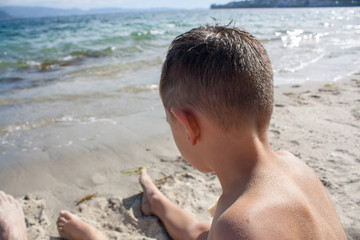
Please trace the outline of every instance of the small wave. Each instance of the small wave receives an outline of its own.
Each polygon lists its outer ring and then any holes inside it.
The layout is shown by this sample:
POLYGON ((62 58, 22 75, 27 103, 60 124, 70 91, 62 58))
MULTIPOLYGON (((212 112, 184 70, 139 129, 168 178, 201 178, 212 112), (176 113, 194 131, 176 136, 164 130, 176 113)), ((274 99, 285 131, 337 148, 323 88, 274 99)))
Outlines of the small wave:
POLYGON ((130 37, 135 40, 149 40, 156 39, 157 37, 157 35, 164 34, 165 32, 166 31, 158 30, 151 30, 149 31, 135 31, 130 34, 130 37))
MULTIPOLYGON (((117 47, 111 46, 101 50, 83 50, 73 51, 68 54, 64 56, 60 56, 56 59, 50 59, 41 61, 33 60, 19 59, 15 66, 19 69, 24 70, 36 69, 41 72, 52 71, 57 70, 63 67, 71 66, 80 64, 87 58, 99 58, 109 56, 117 47)), ((5 63, 1 65, 7 66, 11 66, 11 63, 5 64, 5 63)))
POLYGON ((11 67, 15 65, 14 64, 10 62, 5 61, 1 61, 0 59, 0 69, 3 68, 11 67))
POLYGON ((56 70, 62 67, 72 66, 73 65, 77 65, 81 63, 81 59, 77 58, 66 58, 66 57, 62 60, 52 60, 43 62, 39 67, 39 70, 42 72, 56 70))
POLYGON ((103 76, 109 74, 112 76, 115 76, 115 74, 122 73, 124 74, 129 72, 134 72, 151 67, 155 66, 159 66, 159 70, 164 59, 161 57, 155 57, 150 59, 142 60, 136 60, 130 59, 133 61, 127 61, 117 62, 114 64, 103 65, 99 66, 95 66, 88 68, 81 69, 74 72, 73 73, 72 77, 80 76, 84 77, 91 76, 91 77, 98 76, 103 76))
POLYGON ((11 83, 18 82, 24 80, 23 78, 17 77, 10 77, 6 78, 8 77, 1 78, 0 76, 0 83, 11 83))
POLYGON ((283 42, 284 47, 288 47, 292 48, 295 47, 299 47, 300 43, 303 39, 301 35, 304 33, 304 30, 300 29, 296 29, 292 30, 288 30, 286 31, 286 35, 281 36, 281 39, 283 42))
MULTIPOLYGON (((26 70, 36 70, 41 72, 52 71, 59 69, 61 67, 63 67, 77 64, 79 61, 79 59, 73 58, 64 58, 62 59, 58 59, 39 61, 22 59, 18 60, 16 64, 12 64, 12 66, 18 69, 23 71, 26 70)), ((11 65, 10 63, 7 65, 11 65)))
POLYGON ((41 67, 42 64, 36 61, 32 60, 28 60, 27 62, 26 60, 26 65, 30 67, 41 67))
POLYGON ((150 33, 153 35, 162 35, 166 33, 166 31, 164 30, 159 30, 153 29, 155 30, 150 30, 150 33))
POLYGON ((300 29, 293 29, 295 30, 290 30, 286 31, 289 36, 297 36, 302 34, 303 32, 304 34, 304 30, 300 29))
POLYGON ((303 62, 298 65, 294 67, 286 67, 277 71, 280 73, 285 73, 289 72, 293 73, 302 69, 309 65, 317 62, 323 58, 324 56, 324 54, 319 54, 318 56, 314 58, 309 61, 303 62))
POLYGON ((282 40, 281 37, 276 36, 274 37, 261 38, 260 40, 263 44, 267 44, 267 43, 280 41, 282 40))
POLYGON ((124 62, 117 65, 115 66, 118 67, 120 68, 118 69, 132 69, 136 70, 141 68, 143 67, 156 66, 163 63, 163 58, 161 57, 155 57, 155 58, 147 60, 141 60, 128 62, 124 62))
MULTIPOLYGON (((80 58, 76 58, 69 55, 60 60, 47 61, 41 64, 29 63, 21 63, 21 66, 29 73, 25 78, 21 77, 25 74, 19 71, 18 76, 8 77, 0 77, 0 93, 3 92, 9 91, 10 89, 15 90, 40 87, 55 83, 59 81, 64 81, 67 79, 72 79, 78 77, 88 77, 92 78, 95 76, 102 76, 106 75, 113 76, 120 73, 124 75, 153 67, 155 66, 160 68, 164 57, 156 56, 144 59, 139 59, 135 60, 129 58, 128 61, 124 61, 96 66, 86 66, 83 62, 84 60, 80 58), (77 66, 74 68, 65 68, 69 66, 77 66), (42 74, 40 79, 38 74, 42 74), (55 72, 60 70, 62 72, 55 72), (31 69, 29 65, 32 65, 31 69)), ((13 103, 3 99, 0 103, 0 105, 12 105, 13 103)))
POLYGON ((301 29, 294 29, 296 30, 286 31, 286 33, 280 32, 275 32, 275 36, 279 37, 281 39, 283 43, 283 47, 293 48, 301 46, 300 45, 300 43, 304 43, 303 42, 315 44, 314 41, 319 42, 321 38, 323 38, 329 35, 330 34, 326 32, 320 33, 306 32, 301 29))
POLYGON ((110 94, 99 92, 93 92, 95 93, 79 94, 54 94, 50 97, 25 98, 24 99, 4 98, 0 98, 0 107, 12 106, 28 104, 32 104, 36 103, 40 104, 45 103, 50 103, 60 101, 74 101, 84 99, 100 99, 114 98, 118 97, 118 96, 114 94, 110 94))
POLYGON ((0 131, 0 135, 9 136, 14 135, 19 133, 33 130, 46 127, 51 125, 58 124, 67 124, 71 123, 84 124, 90 124, 100 122, 110 123, 114 125, 118 124, 118 122, 114 120, 105 118, 97 118, 93 117, 83 118, 74 118, 71 116, 62 116, 64 117, 57 118, 43 119, 31 122, 27 122, 18 124, 12 124, 1 129, 0 131))
MULTIPOLYGON (((48 85, 58 80, 58 78, 52 78, 52 77, 40 79, 26 79, 15 77, 12 79, 19 79, 19 80, 11 82, 3 82, 6 83, 1 85, 3 86, 0 86, 0 94, 9 90, 18 90, 23 89, 34 88, 48 85), (14 84, 9 84, 9 83, 13 83, 14 84)), ((3 99, 1 100, 0 101, 0 106, 4 105, 10 101, 10 104, 15 104, 16 100, 15 102, 11 102, 11 101, 15 101, 11 99, 3 99)), ((1 80, 0 83, 2 83, 1 80)))
POLYGON ((80 50, 71 52, 70 55, 76 57, 84 57, 97 58, 104 57, 108 55, 114 50, 111 49, 113 49, 112 47, 108 47, 102 50, 80 50))
POLYGON ((124 92, 122 91, 129 92, 130 92, 135 94, 143 92, 151 91, 156 90, 159 88, 158 84, 152 84, 148 85, 135 85, 127 86, 123 88, 120 90, 118 91, 124 92))

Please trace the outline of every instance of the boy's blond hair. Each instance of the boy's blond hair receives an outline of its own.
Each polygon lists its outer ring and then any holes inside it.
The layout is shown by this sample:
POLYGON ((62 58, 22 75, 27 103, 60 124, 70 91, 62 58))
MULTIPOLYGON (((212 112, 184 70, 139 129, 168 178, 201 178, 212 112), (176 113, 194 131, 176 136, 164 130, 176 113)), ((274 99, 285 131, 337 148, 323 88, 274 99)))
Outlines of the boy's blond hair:
POLYGON ((167 56, 163 65, 160 83, 160 95, 166 109, 173 107, 185 108, 190 106, 205 114, 225 131, 237 126, 239 120, 249 119, 261 124, 268 124, 272 113, 273 105, 273 75, 270 61, 266 51, 260 42, 247 32, 234 27, 217 26, 204 26, 193 29, 175 38, 169 48, 167 56))

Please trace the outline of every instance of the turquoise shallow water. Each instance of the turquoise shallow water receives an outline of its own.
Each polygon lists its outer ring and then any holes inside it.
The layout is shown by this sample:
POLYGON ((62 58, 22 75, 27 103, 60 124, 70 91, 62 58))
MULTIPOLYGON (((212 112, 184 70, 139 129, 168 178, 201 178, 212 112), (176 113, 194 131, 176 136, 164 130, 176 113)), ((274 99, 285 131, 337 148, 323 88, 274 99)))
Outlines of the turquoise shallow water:
POLYGON ((249 31, 264 43, 273 63, 276 84, 297 84, 309 81, 319 81, 330 82, 359 70, 360 62, 360 8, 309 8, 307 9, 256 9, 165 11, 132 12, 117 14, 6 20, 0 22, 0 154, 5 162, 10 153, 35 151, 39 151, 39 145, 44 145, 43 150, 56 145, 49 143, 40 143, 35 137, 50 131, 55 131, 54 138, 59 136, 54 128, 66 136, 66 130, 77 125, 88 126, 90 130, 92 125, 98 122, 113 124, 122 122, 118 119, 137 114, 150 112, 161 105, 157 92, 161 64, 164 59, 168 45, 175 36, 199 25, 216 23, 225 24, 232 23, 249 31))
MULTIPOLYGON (((85 69, 114 66, 120 63, 136 69, 145 65, 161 62, 169 43, 176 35, 202 24, 218 22, 225 24, 232 21, 238 26, 245 28, 265 43, 272 58, 280 83, 286 82, 281 75, 288 72, 293 73, 299 72, 307 66, 326 61, 328 65, 334 64, 324 59, 329 58, 345 58, 344 61, 339 61, 335 64, 351 65, 352 59, 350 55, 359 55, 360 8, 324 8, 320 9, 256 9, 177 11, 149 12, 133 12, 118 14, 26 19, 0 21, 0 90, 7 91, 11 86, 20 87, 32 87, 47 81, 60 79, 66 74, 85 69)), ((354 66, 347 66, 343 73, 339 71, 338 76, 343 75, 354 66)), ((334 73, 330 78, 336 77, 334 73)), ((305 80, 295 79, 300 82, 305 80)))

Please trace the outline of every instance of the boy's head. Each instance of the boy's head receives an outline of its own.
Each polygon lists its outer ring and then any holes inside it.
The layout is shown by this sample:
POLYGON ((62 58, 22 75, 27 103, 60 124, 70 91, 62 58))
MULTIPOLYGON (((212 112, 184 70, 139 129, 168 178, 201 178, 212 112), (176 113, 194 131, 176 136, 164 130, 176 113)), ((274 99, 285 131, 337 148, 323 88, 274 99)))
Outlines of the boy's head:
POLYGON ((169 111, 172 107, 183 108, 191 107, 207 115, 217 125, 225 131, 237 126, 240 120, 256 121, 258 126, 267 125, 270 119, 273 107, 273 75, 270 60, 262 44, 250 34, 240 29, 220 26, 205 26, 193 29, 175 38, 170 46, 162 71, 160 82, 160 94, 165 108, 169 111))

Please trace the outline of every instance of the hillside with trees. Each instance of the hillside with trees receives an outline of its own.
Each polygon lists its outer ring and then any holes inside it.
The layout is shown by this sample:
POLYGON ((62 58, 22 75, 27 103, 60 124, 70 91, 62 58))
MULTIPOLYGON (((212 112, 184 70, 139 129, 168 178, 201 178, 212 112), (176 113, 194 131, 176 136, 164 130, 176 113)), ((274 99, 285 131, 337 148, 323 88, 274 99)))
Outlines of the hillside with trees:
POLYGON ((223 8, 283 8, 290 7, 288 8, 299 7, 345 7, 360 6, 360 0, 244 0, 242 1, 231 2, 226 4, 221 5, 213 4, 211 6, 212 9, 223 8))

